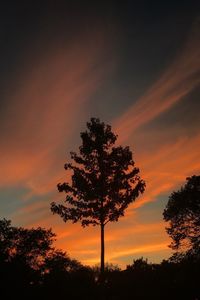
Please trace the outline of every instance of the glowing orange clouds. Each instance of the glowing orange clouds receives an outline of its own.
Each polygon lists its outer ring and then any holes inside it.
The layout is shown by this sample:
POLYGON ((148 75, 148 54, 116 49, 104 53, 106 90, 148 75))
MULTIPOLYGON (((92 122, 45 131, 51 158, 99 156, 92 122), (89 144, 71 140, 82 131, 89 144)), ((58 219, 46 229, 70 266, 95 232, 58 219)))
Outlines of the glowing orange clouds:
MULTIPOLYGON (((164 230, 163 223, 158 223, 154 224, 142 224, 131 227, 130 224, 122 229, 118 226, 114 227, 110 224, 107 226, 105 240, 106 238, 106 261, 114 263, 120 263, 121 267, 125 267, 125 263, 120 259, 123 257, 127 257, 127 261, 131 261, 135 255, 140 256, 147 254, 152 254, 160 251, 164 251, 166 255, 167 254, 171 253, 168 247, 169 241, 165 235, 163 235, 162 230, 164 230)), ((78 258, 86 264, 94 264, 99 263, 100 251, 99 246, 100 240, 100 236, 98 228, 89 231, 89 235, 87 232, 82 232, 82 234, 78 235, 78 244, 75 238, 70 242, 70 238, 62 242, 58 240, 57 244, 63 248, 65 248, 67 243, 67 248, 71 255, 78 258)))
POLYGON ((196 87, 197 87, 200 82, 200 77, 197 75, 200 70, 200 42, 198 36, 198 30, 194 27, 192 34, 180 56, 175 59, 175 60, 153 86, 139 99, 120 117, 115 122, 114 127, 119 135, 119 143, 123 142, 129 139, 130 136, 136 128, 148 122, 170 108, 179 101, 196 87))
POLYGON ((145 203, 157 200, 158 196, 164 193, 170 193, 176 188, 182 184, 188 176, 198 173, 200 170, 200 163, 198 158, 200 151, 200 134, 191 138, 188 137, 182 138, 175 143, 169 143, 164 146, 162 146, 153 153, 149 153, 151 160, 147 153, 138 155, 138 160, 142 170, 142 174, 146 181, 147 185, 146 189, 146 193, 139 200, 134 203, 134 208, 140 207, 140 206, 145 204, 145 203))
POLYGON ((133 132, 137 138, 140 134, 139 141, 143 139, 139 153, 137 153, 136 162, 139 166, 142 172, 142 176, 145 180, 147 184, 146 192, 134 205, 135 209, 147 202, 155 201, 159 195, 169 192, 184 181, 186 177, 200 170, 200 166, 198 158, 200 151, 200 136, 186 137, 183 130, 177 140, 173 141, 168 141, 168 136, 165 134, 168 128, 162 129, 162 131, 153 131, 143 130, 142 125, 152 120, 181 100, 196 87, 200 82, 200 77, 197 75, 200 70, 200 42, 198 36, 198 24, 194 23, 190 36, 181 54, 168 68, 157 82, 121 116, 114 121, 114 127, 119 136, 119 143, 125 143, 134 147, 133 143, 134 139, 133 132), (153 141, 157 141, 157 148, 148 143, 153 141), (138 132, 134 132, 138 127, 142 127, 138 132), (149 134, 148 142, 145 141, 149 134))
POLYGON ((0 161, 1 165, 0 186, 21 184, 25 185, 36 193, 47 192, 49 188, 49 182, 56 185, 58 179, 62 173, 58 171, 58 163, 60 163, 59 170, 63 166, 63 162, 66 146, 74 140, 73 135, 75 130, 81 126, 79 120, 84 119, 87 112, 87 103, 94 92, 102 81, 102 76, 107 71, 106 66, 102 63, 98 63, 102 58, 104 44, 100 36, 97 38, 87 37, 80 48, 80 44, 74 41, 71 45, 51 45, 51 49, 46 53, 32 54, 31 57, 34 61, 34 63, 27 58, 27 65, 26 69, 19 72, 19 79, 14 83, 10 83, 13 87, 8 96, 8 108, 5 112, 5 119, 8 120, 4 139, 0 141, 1 152, 0 161))

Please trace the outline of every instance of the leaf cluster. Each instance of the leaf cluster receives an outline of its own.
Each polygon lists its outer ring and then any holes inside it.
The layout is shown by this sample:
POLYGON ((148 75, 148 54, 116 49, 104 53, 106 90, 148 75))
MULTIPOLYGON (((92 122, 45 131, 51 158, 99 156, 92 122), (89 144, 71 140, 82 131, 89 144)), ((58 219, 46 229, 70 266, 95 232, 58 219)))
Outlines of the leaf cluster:
POLYGON ((58 183, 58 188, 59 192, 66 192, 65 204, 56 204, 54 201, 51 205, 52 212, 60 215, 65 222, 69 220, 74 222, 80 221, 82 226, 93 225, 105 225, 109 222, 116 221, 123 215, 128 205, 132 202, 144 191, 145 185, 144 181, 140 179, 139 173, 139 169, 136 167, 129 147, 115 146, 117 137, 111 130, 111 126, 105 124, 98 119, 93 118, 87 124, 87 130, 81 133, 82 144, 79 148, 79 153, 71 152, 71 160, 74 162, 64 164, 65 169, 72 172, 71 182, 58 183))
POLYGON ((169 200, 163 214, 165 221, 169 222, 169 227, 168 225, 167 231, 173 241, 171 245, 171 249, 178 250, 185 252, 189 251, 192 254, 199 253, 200 247, 200 176, 195 175, 187 178, 187 182, 179 191, 173 192, 169 198, 169 200))

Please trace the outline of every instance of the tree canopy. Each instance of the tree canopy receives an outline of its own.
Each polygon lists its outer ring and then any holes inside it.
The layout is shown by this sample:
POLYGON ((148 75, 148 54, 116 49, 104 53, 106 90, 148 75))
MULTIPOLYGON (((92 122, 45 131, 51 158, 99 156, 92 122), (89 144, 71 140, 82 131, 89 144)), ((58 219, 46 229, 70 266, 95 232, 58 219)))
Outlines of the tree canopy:
POLYGON ((29 266, 34 269, 38 269, 39 267, 44 261, 46 257, 50 252, 54 250, 52 246, 54 239, 55 235, 51 229, 46 229, 39 227, 37 228, 27 229, 20 227, 16 227, 12 226, 10 220, 2 219, 4 220, 0 220, 0 248, 1 256, 5 261, 10 262, 15 260, 22 261, 29 266))
POLYGON ((70 259, 68 255, 64 252, 60 250, 54 249, 53 244, 55 239, 55 235, 51 229, 45 229, 40 227, 36 228, 27 229, 22 227, 18 227, 12 226, 10 220, 2 219, 0 222, 0 264, 6 264, 11 266, 18 265, 21 269, 23 265, 32 272, 33 271, 38 271, 41 275, 53 271, 53 266, 56 266, 57 271, 65 270, 66 271, 74 270, 81 267, 81 264, 75 260, 70 259))
POLYGON ((180 253, 185 254, 195 255, 199 255, 200 251, 200 176, 195 175, 191 177, 188 177, 185 185, 179 190, 174 192, 170 195, 169 200, 163 214, 165 221, 169 222, 169 225, 167 229, 167 232, 172 239, 171 248, 180 253))

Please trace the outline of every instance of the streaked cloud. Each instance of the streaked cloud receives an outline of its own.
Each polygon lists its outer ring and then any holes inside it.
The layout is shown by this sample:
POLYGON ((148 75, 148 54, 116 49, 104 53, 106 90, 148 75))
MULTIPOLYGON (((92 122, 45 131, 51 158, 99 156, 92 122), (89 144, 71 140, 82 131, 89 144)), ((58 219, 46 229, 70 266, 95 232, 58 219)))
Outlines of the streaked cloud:
POLYGON ((135 101, 133 105, 121 116, 114 121, 114 127, 119 136, 119 143, 126 141, 128 141, 134 130, 144 124, 150 121, 172 107, 175 104, 182 99, 196 87, 199 85, 200 81, 199 70, 200 72, 200 41, 198 35, 198 22, 195 23, 190 36, 181 53, 176 55, 174 61, 153 85, 149 90, 147 90, 143 96, 135 101))
POLYGON ((173 189, 177 188, 185 182, 186 177, 190 176, 199 172, 200 170, 200 163, 198 158, 200 151, 200 135, 192 137, 183 137, 174 143, 170 143, 163 146, 162 145, 153 153, 149 153, 147 158, 147 153, 138 156, 138 162, 141 167, 142 175, 145 179, 147 184, 146 191, 143 197, 139 200, 134 203, 133 207, 137 208, 149 202, 157 200, 159 195, 166 193, 171 193, 173 189), (149 155, 151 158, 150 160, 149 155))
POLYGON ((63 154, 61 157, 60 152, 64 153, 67 144, 74 142, 73 134, 80 125, 80 120, 84 120, 87 113, 87 106, 91 96, 101 84, 107 69, 106 65, 102 62, 104 50, 104 43, 101 36, 97 38, 95 35, 95 40, 88 36, 82 43, 82 47, 77 41, 69 45, 52 45, 48 53, 41 53, 33 55, 35 64, 27 60, 27 66, 25 70, 19 71, 19 77, 16 82, 11 83, 12 87, 7 96, 7 107, 4 114, 1 119, 2 138, 0 144, 1 150, 0 161, 1 165, 0 186, 25 185, 27 185, 34 194, 46 193, 50 189, 50 185, 56 185, 56 178, 62 177, 62 173, 58 171, 57 167, 60 162, 63 166, 63 154))

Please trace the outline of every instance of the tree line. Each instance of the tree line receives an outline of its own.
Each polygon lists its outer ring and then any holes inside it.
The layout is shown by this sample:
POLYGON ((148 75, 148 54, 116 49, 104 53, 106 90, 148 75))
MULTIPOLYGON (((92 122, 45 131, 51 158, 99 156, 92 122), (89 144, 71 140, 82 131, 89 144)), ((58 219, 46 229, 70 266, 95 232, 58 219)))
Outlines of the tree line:
POLYGON ((118 266, 106 264, 104 271, 104 282, 100 281, 101 275, 100 268, 85 266, 75 259, 70 258, 68 254, 54 247, 55 235, 51 229, 37 228, 27 229, 12 226, 10 221, 4 219, 0 221, 0 260, 1 282, 1 294, 6 296, 5 299, 11 299, 15 297, 25 298, 50 299, 61 297, 68 299, 155 299, 185 299, 189 300, 200 299, 200 289, 199 285, 200 271, 200 261, 199 256, 188 252, 181 256, 172 256, 168 260, 164 260, 159 264, 149 263, 147 259, 141 258, 134 260, 132 264, 126 266, 125 270, 121 270, 118 266))

